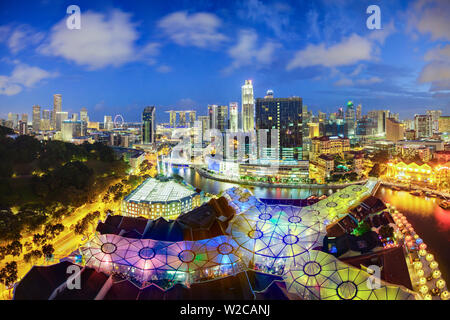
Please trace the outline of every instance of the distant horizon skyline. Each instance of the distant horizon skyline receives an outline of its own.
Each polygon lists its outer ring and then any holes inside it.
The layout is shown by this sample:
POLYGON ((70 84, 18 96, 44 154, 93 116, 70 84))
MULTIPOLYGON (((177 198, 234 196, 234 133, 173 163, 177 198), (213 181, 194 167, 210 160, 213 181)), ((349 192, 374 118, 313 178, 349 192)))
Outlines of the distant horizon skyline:
POLYGON ((268 89, 272 89, 276 97, 299 96, 312 112, 333 112, 350 100, 361 105, 365 114, 369 110, 388 110, 400 114, 401 119, 408 119, 427 110, 450 110, 450 21, 444 13, 450 11, 450 2, 446 0, 334 0, 301 1, 293 3, 282 3, 277 0, 256 0, 219 2, 184 0, 175 0, 170 3, 114 0, 76 1, 81 10, 81 30, 69 30, 66 25, 68 3, 51 0, 42 1, 21 0, 0 3, 0 118, 6 118, 9 112, 31 114, 33 104, 53 110, 52 95, 57 92, 63 95, 63 110, 74 113, 86 106, 92 119, 101 121, 104 115, 122 114, 126 121, 138 122, 143 108, 148 105, 157 106, 157 122, 166 122, 165 110, 189 108, 206 115, 208 104, 228 105, 232 102, 241 102, 241 87, 246 79, 253 79, 255 97, 263 97, 268 89), (370 30, 366 25, 368 5, 379 5, 381 12, 381 30, 370 30))

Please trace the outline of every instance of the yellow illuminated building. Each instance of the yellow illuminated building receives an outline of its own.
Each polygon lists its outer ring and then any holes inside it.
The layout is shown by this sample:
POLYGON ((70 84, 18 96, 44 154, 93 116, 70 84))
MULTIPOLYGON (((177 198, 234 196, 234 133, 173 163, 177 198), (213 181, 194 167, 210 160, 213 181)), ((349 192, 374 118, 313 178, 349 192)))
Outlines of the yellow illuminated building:
POLYGON ((450 171, 450 162, 433 166, 427 163, 420 164, 413 162, 409 163, 393 160, 395 161, 388 162, 386 174, 387 178, 392 178, 401 182, 420 182, 441 188, 448 188, 450 176, 449 169, 450 171))

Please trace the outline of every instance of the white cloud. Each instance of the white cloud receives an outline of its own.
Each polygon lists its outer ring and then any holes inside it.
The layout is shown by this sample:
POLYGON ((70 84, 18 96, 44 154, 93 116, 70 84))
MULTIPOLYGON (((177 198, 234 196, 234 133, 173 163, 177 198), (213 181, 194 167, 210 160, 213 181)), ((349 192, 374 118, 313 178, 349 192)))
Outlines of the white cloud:
POLYGON ((450 40, 450 21, 449 17, 450 7, 450 1, 446 0, 418 0, 410 7, 407 14, 408 22, 407 26, 409 30, 416 30, 423 34, 429 34, 432 40, 450 40))
POLYGON ((382 82, 382 79, 374 76, 374 77, 369 78, 365 78, 354 80, 353 80, 349 78, 343 78, 339 80, 334 83, 335 86, 346 86, 346 87, 358 85, 364 86, 382 82))
POLYGON ((205 48, 215 46, 226 40, 226 36, 221 33, 217 30, 221 25, 221 20, 216 15, 209 13, 197 13, 189 15, 186 11, 179 11, 168 15, 158 21, 158 26, 166 36, 167 36, 174 42, 182 46, 195 46, 201 48, 205 48))
POLYGON ((304 49, 297 52, 292 60, 288 64, 286 69, 291 70, 299 67, 318 66, 333 67, 351 65, 361 61, 372 60, 373 43, 367 39, 354 34, 349 37, 336 44, 327 47, 324 43, 316 45, 310 44, 304 49))
POLYGON ((339 80, 334 83, 335 86, 351 86, 353 85, 353 81, 351 79, 347 78, 343 78, 339 80))
POLYGON ((424 56, 424 60, 428 62, 421 71, 417 80, 421 83, 431 83, 430 91, 443 91, 450 90, 450 45, 447 45, 443 47, 439 46, 435 48, 428 51, 424 56))
POLYGON ((130 20, 131 15, 116 9, 104 14, 88 11, 82 14, 82 22, 81 29, 77 30, 71 30, 66 27, 66 20, 64 19, 52 27, 48 41, 44 45, 40 47, 40 52, 47 55, 62 57, 66 59, 87 67, 92 70, 101 68, 112 65, 116 67, 132 61, 148 59, 153 64, 152 56, 158 53, 158 45, 154 44, 148 44, 142 48, 138 48, 135 43, 139 36, 134 23, 130 20))
POLYGON ((379 42, 380 44, 384 44, 386 38, 396 32, 396 27, 395 29, 394 21, 391 21, 391 22, 385 25, 379 30, 375 29, 375 30, 370 31, 368 38, 375 41, 379 42))
POLYGON ((162 65, 156 68, 156 70, 160 73, 168 73, 172 71, 172 68, 170 66, 164 65, 162 65))
POLYGON ((228 72, 243 66, 253 65, 257 67, 268 65, 272 62, 275 50, 281 45, 273 41, 266 41, 263 46, 258 47, 258 35, 252 30, 242 30, 239 35, 237 44, 228 50, 228 54, 233 60, 232 64, 223 71, 228 72))
POLYGON ((0 75, 0 94, 7 95, 14 95, 22 91, 24 87, 32 87, 43 80, 55 77, 59 74, 53 72, 49 72, 38 67, 29 66, 22 63, 18 63, 13 70, 10 76, 0 75))
POLYGON ((271 29, 272 29, 277 37, 282 37, 286 35, 285 29, 289 25, 290 19, 290 14, 293 10, 286 3, 282 3, 266 4, 262 1, 258 0, 248 0, 242 2, 242 9, 237 12, 244 20, 250 20, 255 23, 263 23, 267 25, 271 29))
POLYGON ((31 27, 27 25, 23 24, 24 25, 13 26, 9 25, 5 26, 0 26, 0 42, 4 42, 8 47, 13 54, 15 54, 22 50, 26 47, 32 45, 37 45, 42 41, 45 36, 43 32, 37 32, 31 27))

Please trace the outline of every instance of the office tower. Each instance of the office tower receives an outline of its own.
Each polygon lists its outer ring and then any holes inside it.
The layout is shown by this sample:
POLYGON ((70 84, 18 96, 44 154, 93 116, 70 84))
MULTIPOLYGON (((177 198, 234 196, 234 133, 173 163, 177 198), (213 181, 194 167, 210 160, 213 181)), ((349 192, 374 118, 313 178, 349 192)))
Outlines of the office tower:
POLYGON ((336 119, 341 119, 343 120, 345 116, 344 108, 340 107, 342 108, 339 108, 336 114, 336 119))
POLYGON ((432 133, 438 133, 439 131, 439 118, 441 117, 442 113, 442 111, 440 110, 428 110, 427 109, 426 114, 431 116, 432 126, 432 133))
POLYGON ((12 123, 12 125, 13 129, 17 129, 19 124, 19 114, 11 113, 12 112, 8 113, 8 121, 11 121, 12 123))
POLYGON ((307 124, 309 128, 309 138, 319 137, 320 136, 319 123, 313 123, 311 122, 307 124))
POLYGON ((408 140, 415 140, 416 138, 416 134, 415 130, 405 130, 405 139, 408 140))
POLYGON ((241 87, 242 93, 242 120, 243 122, 242 127, 244 132, 254 131, 254 124, 255 120, 254 119, 255 115, 254 106, 254 100, 252 80, 245 80, 245 84, 241 87))
POLYGON ((386 139, 391 141, 396 142, 405 138, 405 131, 404 124, 399 122, 394 118, 387 118, 386 121, 386 139))
POLYGON ((360 120, 362 117, 362 107, 360 103, 356 108, 356 120, 360 120))
POLYGON ((239 111, 238 103, 236 102, 231 102, 229 106, 230 110, 229 111, 229 127, 230 131, 235 132, 237 132, 239 128, 238 124, 239 116, 239 111))
POLYGON ((344 127, 345 132, 345 136, 349 138, 353 138, 355 135, 355 129, 356 125, 355 114, 354 106, 352 101, 347 102, 347 108, 345 114, 345 125, 344 123, 345 129, 344 127))
POLYGON ((407 119, 403 121, 403 122, 405 126, 405 130, 414 130, 414 120, 410 119, 407 119))
POLYGON ((84 133, 81 121, 77 120, 77 121, 68 120, 64 120, 62 123, 61 135, 63 141, 70 142, 73 138, 83 136, 85 135, 85 131, 84 133))
POLYGON ((33 131, 37 133, 40 130, 41 114, 40 106, 38 105, 34 105, 33 108, 32 121, 32 125, 33 131))
POLYGON ((416 114, 414 118, 416 135, 416 138, 428 138, 432 136, 433 134, 433 127, 432 116, 430 115, 418 115, 416 114))
POLYGON ((28 123, 28 114, 24 113, 23 113, 21 117, 22 122, 29 124, 28 123))
POLYGON ((155 142, 155 107, 153 106, 147 106, 144 110, 142 114, 142 143, 145 144, 151 144, 155 142))
POLYGON ((76 113, 72 113, 71 117, 71 121, 78 121, 78 114, 76 113))
POLYGON ((440 116, 438 121, 438 125, 439 131, 440 133, 449 132, 450 132, 450 116, 440 116))
POLYGON ((327 114, 323 112, 319 111, 318 114, 319 122, 325 122, 327 119, 327 114))
POLYGON ((56 113, 62 111, 62 95, 60 94, 54 94, 53 97, 53 112, 51 122, 52 127, 55 128, 56 126, 56 122, 55 124, 56 118, 56 113))
POLYGON ((177 124, 177 112, 173 110, 171 110, 166 112, 170 113, 169 114, 169 119, 170 127, 175 128, 177 124))
POLYGON ((46 109, 47 110, 42 110, 42 116, 40 126, 40 130, 43 131, 49 131, 51 128, 51 123, 52 119, 50 110, 46 109))
POLYGON ((389 110, 374 110, 368 112, 368 116, 376 126, 377 130, 376 129, 376 134, 381 135, 385 134, 386 130, 386 120, 389 116, 389 110))
POLYGON ((63 121, 68 120, 68 112, 66 112, 60 111, 62 112, 57 112, 55 118, 55 128, 53 128, 57 131, 61 131, 62 129, 62 125, 63 121))
POLYGON ((390 112, 388 116, 388 118, 391 118, 397 121, 399 121, 399 113, 394 113, 390 112))
POLYGON ((209 125, 210 121, 209 116, 200 116, 199 115, 198 120, 201 126, 202 138, 202 142, 207 140, 207 137, 206 132, 210 129, 209 125))
POLYGON ((113 129, 113 125, 112 116, 105 115, 104 118, 104 125, 103 127, 105 130, 109 130, 113 129))
POLYGON ((19 133, 20 135, 24 135, 28 134, 28 127, 27 122, 26 122, 22 120, 20 120, 19 123, 19 133))
POLYGON ((225 132, 226 129, 228 129, 228 106, 209 105, 208 107, 209 125, 210 129, 216 129, 222 131, 220 132, 225 132))
POLYGON ((90 122, 89 121, 88 113, 86 108, 83 107, 80 111, 80 120, 85 122, 86 123, 90 122))
MULTIPOLYGON (((293 159, 302 160, 302 146, 303 142, 302 135, 302 99, 298 97, 291 97, 289 98, 257 98, 255 105, 255 122, 256 130, 269 129, 267 141, 267 147, 272 148, 277 145, 280 149, 279 156, 280 159, 289 160, 293 159), (271 129, 278 129, 278 143, 271 141, 271 129)), ((272 150, 267 150, 271 152, 272 150)))
POLYGON ((194 124, 196 120, 196 111, 191 110, 190 112, 189 110, 189 123, 190 127, 194 127, 194 124))

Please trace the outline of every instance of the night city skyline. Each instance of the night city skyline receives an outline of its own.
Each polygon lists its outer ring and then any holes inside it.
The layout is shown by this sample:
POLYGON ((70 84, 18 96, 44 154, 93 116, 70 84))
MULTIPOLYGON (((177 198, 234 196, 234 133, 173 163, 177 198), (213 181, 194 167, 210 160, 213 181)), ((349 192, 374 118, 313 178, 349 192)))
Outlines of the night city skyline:
POLYGON ((74 114, 84 107, 88 108, 92 120, 101 121, 104 115, 123 114, 126 121, 139 121, 142 107, 153 104, 157 107, 156 120, 167 122, 166 110, 191 108, 204 115, 209 104, 228 105, 232 101, 240 102, 240 85, 246 79, 253 79, 255 98, 263 97, 268 89, 273 89, 275 97, 300 96, 312 112, 333 112, 350 100, 362 105, 363 110, 386 109, 400 113, 400 119, 409 118, 427 108, 445 110, 449 107, 449 34, 449 22, 442 13, 448 10, 448 1, 405 1, 391 2, 375 1, 381 8, 381 30, 368 30, 366 25, 368 1, 317 1, 309 3, 252 2, 232 2, 227 5, 209 2, 173 2, 169 5, 157 3, 150 8, 140 2, 79 2, 84 23, 80 31, 65 28, 66 4, 50 1, 37 3, 27 2, 27 12, 16 2, 1 3, 0 52, 3 64, 0 68, 0 117, 6 118, 9 111, 31 114, 32 105, 37 104, 44 109, 52 104, 52 94, 62 93, 64 110, 74 114), (76 46, 86 49, 77 53, 76 46))
MULTIPOLYGON (((0 1, 0 300, 14 300, 14 309, 38 309, 16 307, 23 300, 112 300, 145 301, 143 314, 150 316, 161 310, 167 319, 193 319, 229 317, 277 319, 286 312, 302 317, 310 300, 398 300, 450 301, 450 0, 229 0, 122 1, 118 0, 43 1, 0 1)), ((353 306, 322 308, 314 303, 314 314, 326 318, 323 310, 353 319, 376 311, 378 318, 393 317, 390 310, 376 306, 356 313, 353 306)), ((140 311, 116 306, 96 308, 104 319, 104 311, 140 311)), ((86 314, 81 303, 73 313, 80 317, 86 314)), ((402 314, 417 307, 398 307, 402 314)), ((63 315, 49 308, 46 314, 63 315)))

